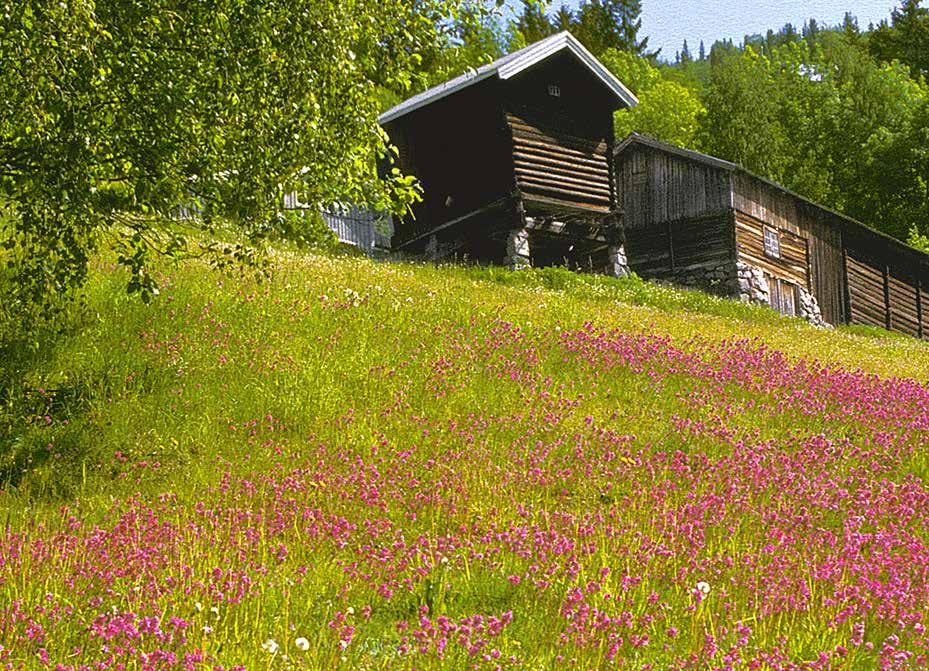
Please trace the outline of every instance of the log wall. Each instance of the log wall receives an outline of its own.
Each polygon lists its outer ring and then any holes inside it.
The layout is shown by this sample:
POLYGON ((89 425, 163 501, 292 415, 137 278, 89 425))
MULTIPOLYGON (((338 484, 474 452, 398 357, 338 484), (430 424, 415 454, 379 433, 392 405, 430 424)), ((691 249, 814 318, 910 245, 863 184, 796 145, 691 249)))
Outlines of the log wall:
POLYGON ((778 259, 767 255, 764 250, 764 234, 765 222, 738 210, 735 214, 736 228, 736 245, 740 260, 755 267, 760 268, 772 276, 808 289, 810 282, 808 244, 807 240, 793 232, 772 226, 768 227, 778 231, 780 244, 780 255, 778 259))
POLYGON ((649 228, 665 222, 692 219, 720 212, 730 206, 730 190, 729 175, 726 171, 643 146, 631 145, 618 156, 616 166, 621 206, 624 212, 624 226, 627 231, 649 228))
POLYGON ((506 121, 512 140, 514 170, 518 191, 529 199, 566 205, 607 214, 612 210, 613 198, 610 174, 610 146, 606 139, 571 134, 526 109, 518 113, 506 112, 506 121))
POLYGON ((669 222, 645 228, 626 229, 626 252, 630 268, 644 278, 662 280, 693 287, 699 287, 721 295, 731 295, 736 291, 735 258, 732 241, 733 225, 729 212, 725 210, 700 217, 669 222))
POLYGON ((845 286, 843 265, 842 218, 822 208, 813 206, 797 196, 765 181, 747 174, 739 173, 733 175, 732 206, 745 217, 767 224, 805 240, 807 247, 807 257, 804 286, 815 296, 826 322, 833 325, 846 323, 845 286))

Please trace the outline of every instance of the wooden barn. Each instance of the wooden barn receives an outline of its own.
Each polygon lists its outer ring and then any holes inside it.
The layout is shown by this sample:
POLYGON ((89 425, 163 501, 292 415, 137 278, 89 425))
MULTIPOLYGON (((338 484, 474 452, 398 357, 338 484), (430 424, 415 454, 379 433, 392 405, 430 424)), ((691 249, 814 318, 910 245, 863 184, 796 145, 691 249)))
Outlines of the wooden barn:
POLYGON ((414 209, 413 215, 395 224, 393 249, 436 259, 452 257, 490 263, 504 263, 513 267, 556 264, 620 274, 624 271, 613 165, 613 111, 637 103, 635 96, 569 33, 564 31, 408 99, 381 115, 380 122, 399 151, 399 169, 420 179, 425 197, 414 209))
POLYGON ((730 162, 663 143, 635 133, 616 146, 617 193, 624 216, 626 251, 630 268, 643 277, 701 288, 718 294, 768 304, 783 313, 834 325, 851 323, 883 327, 919 337, 929 336, 929 322, 924 314, 929 290, 929 256, 839 213, 816 204, 730 162))

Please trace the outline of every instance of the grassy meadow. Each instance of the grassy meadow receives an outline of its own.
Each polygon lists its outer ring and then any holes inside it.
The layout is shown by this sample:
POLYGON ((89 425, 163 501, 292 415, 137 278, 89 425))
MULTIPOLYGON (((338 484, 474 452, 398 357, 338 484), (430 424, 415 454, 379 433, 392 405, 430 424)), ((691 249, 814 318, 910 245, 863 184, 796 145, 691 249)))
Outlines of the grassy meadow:
POLYGON ((96 261, 83 304, 70 313, 64 332, 4 353, 7 376, 0 439, 0 668, 103 669, 918 669, 929 665, 929 454, 929 348, 917 341, 865 329, 820 330, 762 309, 642 282, 580 276, 561 270, 522 271, 376 262, 355 256, 306 253, 282 247, 273 252, 270 279, 190 261, 162 268, 160 297, 148 307, 125 293, 126 276, 104 257, 96 261))

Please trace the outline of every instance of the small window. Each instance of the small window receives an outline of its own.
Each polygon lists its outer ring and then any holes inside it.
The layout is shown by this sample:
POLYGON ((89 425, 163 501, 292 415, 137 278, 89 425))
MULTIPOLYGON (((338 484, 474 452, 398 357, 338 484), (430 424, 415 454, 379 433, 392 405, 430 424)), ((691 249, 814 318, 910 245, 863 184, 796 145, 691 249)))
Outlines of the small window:
POLYGON ((764 230, 764 252, 766 256, 773 258, 780 258, 780 242, 779 233, 776 229, 765 227, 764 230))
POLYGON ((561 91, 559 86, 554 84, 548 84, 548 92, 550 96, 557 97, 561 97, 561 91))

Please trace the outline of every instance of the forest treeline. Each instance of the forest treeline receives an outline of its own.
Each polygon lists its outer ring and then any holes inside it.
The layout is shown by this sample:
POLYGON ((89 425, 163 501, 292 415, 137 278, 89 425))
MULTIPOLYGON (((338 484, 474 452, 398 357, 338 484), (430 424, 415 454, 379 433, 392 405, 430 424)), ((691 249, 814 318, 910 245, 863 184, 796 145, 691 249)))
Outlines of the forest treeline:
POLYGON ((419 86, 433 84, 561 30, 570 30, 640 98, 639 106, 616 114, 615 127, 618 138, 636 130, 670 143, 725 158, 820 203, 843 212, 897 238, 929 250, 929 9, 919 0, 904 0, 882 23, 862 28, 850 12, 839 26, 825 26, 811 18, 800 28, 788 23, 763 35, 746 35, 739 44, 728 39, 694 49, 684 41, 675 55, 653 52, 641 30, 640 0, 585 0, 577 9, 524 0, 512 15, 465 13, 447 47, 423 65, 419 86))
POLYGON ((919 0, 906 0, 880 25, 861 30, 850 15, 842 26, 822 27, 815 22, 695 49, 685 44, 673 59, 654 51, 642 29, 640 0, 583 0, 576 8, 525 0, 515 7, 501 0, 270 0, 255 4, 232 0, 70 0, 0 0, 0 299, 0 339, 19 336, 82 285, 96 249, 116 246, 118 262, 129 270, 128 290, 150 300, 159 289, 148 262, 152 254, 177 258, 193 252, 221 264, 251 259, 258 240, 292 228, 282 211, 282 194, 298 192, 309 208, 347 201, 403 213, 421 196, 414 178, 384 167, 394 152, 378 122, 380 112, 407 96, 559 30, 569 29, 637 94, 641 104, 616 116, 618 135, 635 130, 728 159, 895 236, 929 248, 929 88, 929 12, 919 0), (237 229, 241 243, 215 243, 217 226, 237 229), (174 227, 161 225, 183 209, 200 215, 174 227))

